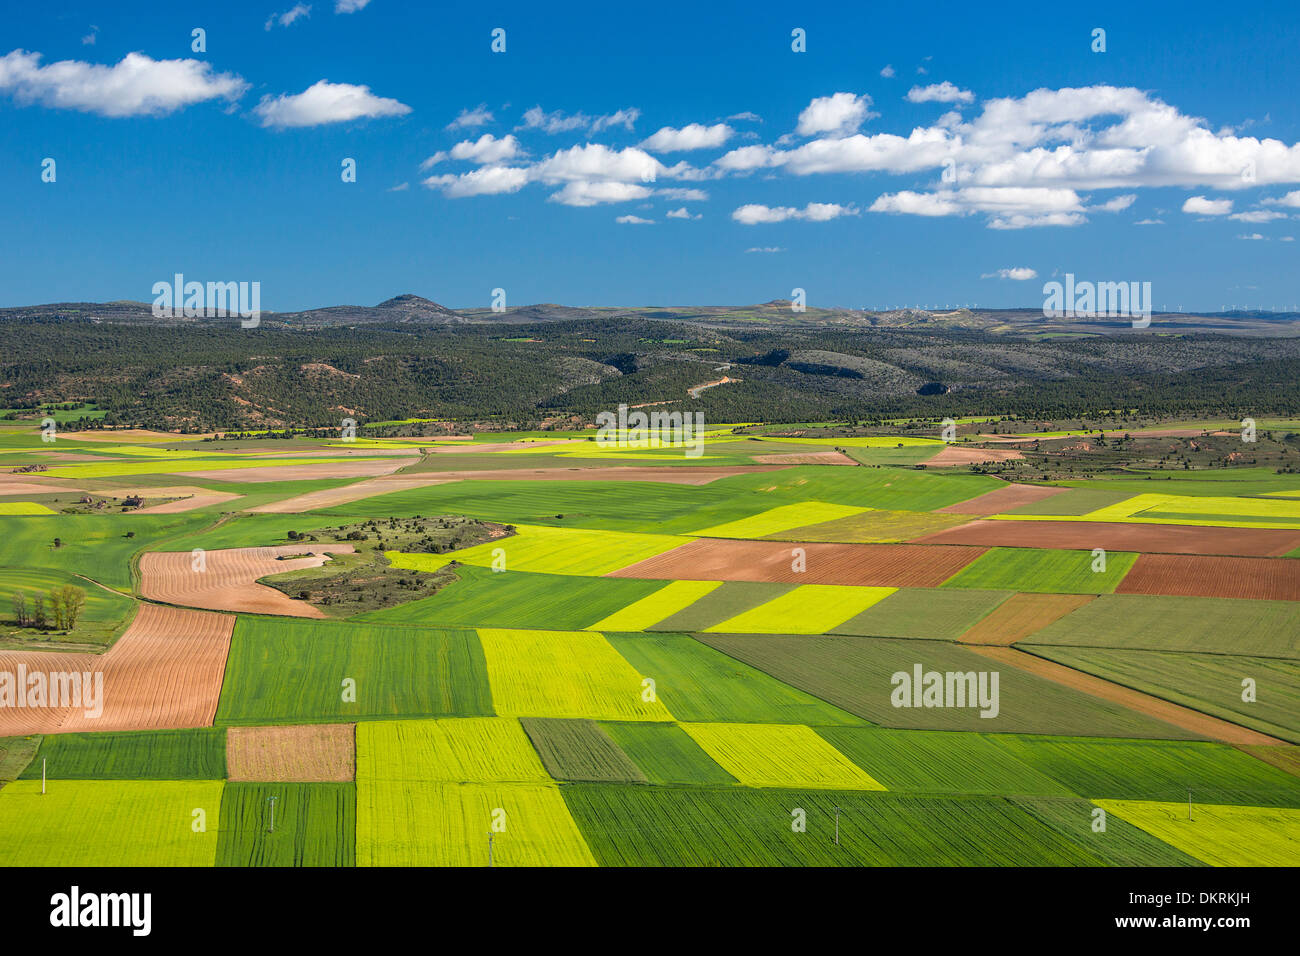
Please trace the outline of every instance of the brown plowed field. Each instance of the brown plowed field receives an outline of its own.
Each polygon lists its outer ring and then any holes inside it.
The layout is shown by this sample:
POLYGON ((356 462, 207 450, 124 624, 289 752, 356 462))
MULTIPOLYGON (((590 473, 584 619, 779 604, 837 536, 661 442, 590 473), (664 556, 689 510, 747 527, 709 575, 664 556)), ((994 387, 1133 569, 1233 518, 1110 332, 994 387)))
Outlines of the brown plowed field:
POLYGON ((1300 546, 1300 531, 1265 529, 1208 527, 1185 525, 1162 525, 1116 522, 977 520, 960 526, 930 534, 915 540, 921 543, 1087 550, 1100 547, 1110 551, 1130 551, 1185 555, 1219 555, 1253 557, 1281 556, 1300 546))
POLYGON ((972 499, 937 509, 941 513, 982 515, 999 514, 1014 508, 1033 503, 1070 490, 1066 488, 1020 484, 1013 483, 986 493, 972 499))
POLYGON ((41 480, 29 473, 0 475, 0 494, 5 496, 16 495, 48 494, 63 492, 84 492, 82 487, 66 483, 60 479, 51 479, 41 480))
MULTIPOLYGON (((385 459, 296 465, 274 465, 263 467, 229 468, 208 468, 201 470, 175 472, 178 476, 221 481, 243 482, 261 482, 358 477, 369 477, 393 473, 407 463, 403 458, 389 456, 385 459)), ((185 467, 178 462, 178 468, 185 467)))
POLYGON ((324 618, 325 614, 307 602, 293 599, 273 588, 256 583, 258 577, 321 565, 327 560, 327 553, 349 553, 355 551, 351 544, 324 544, 315 546, 285 545, 274 547, 212 550, 205 552, 206 570, 194 571, 191 552, 147 552, 140 558, 141 594, 148 599, 183 606, 222 611, 273 614, 299 617, 324 618), (278 555, 308 554, 307 557, 278 560, 278 555))
MULTIPOLYGON (((219 504, 242 497, 236 494, 203 490, 190 494, 177 500, 161 504, 138 509, 132 513, 141 514, 160 514, 181 513, 191 511, 214 504, 219 504)), ((157 494, 151 490, 149 494, 157 494)))
POLYGON ((745 581, 904 587, 935 587, 984 553, 984 548, 882 544, 786 543, 765 540, 745 541, 720 539, 701 539, 611 573, 607 576, 658 579, 745 581), (806 570, 798 573, 792 569, 794 547, 806 551, 806 570))
POLYGON ((1069 595, 1018 593, 1010 597, 959 638, 962 643, 990 645, 1010 645, 1034 633, 1093 600, 1094 595, 1069 595))
POLYGON ((331 489, 323 489, 248 509, 249 513, 260 513, 295 514, 349 503, 369 497, 445 483, 455 479, 435 476, 419 477, 414 476, 369 479, 349 485, 331 489))
POLYGON ((355 779, 355 724, 323 724, 302 726, 232 727, 227 730, 227 777, 233 781, 278 782, 349 782, 355 779))
POLYGON ((1202 713, 1012 648, 975 645, 968 649, 1001 663, 1111 702, 1208 738, 1234 744, 1270 745, 1283 743, 1266 735, 1202 713))
POLYGON ((799 465, 806 464, 857 465, 856 461, 839 451, 830 451, 807 453, 781 453, 754 455, 753 459, 757 462, 771 464, 799 465))
POLYGON ((986 449, 949 446, 923 462, 928 467, 943 467, 1022 459, 1024 455, 1017 449, 986 449))
POLYGON ((664 465, 660 466, 627 466, 450 471, 428 472, 430 476, 445 480, 504 480, 644 481, 691 485, 704 485, 725 477, 780 470, 788 466, 778 465, 731 466, 700 466, 664 465))
POLYGON ((1142 554, 1116 589, 1116 593, 1241 598, 1300 601, 1300 559, 1245 557, 1218 557, 1195 555, 1142 554))
POLYGON ((436 454, 486 453, 508 451, 520 449, 585 443, 585 439, 554 439, 550 440, 501 442, 473 442, 460 446, 432 446, 430 450, 436 454))
POLYGON ((216 713, 235 617, 227 615, 144 604, 124 634, 105 655, 48 653, 0 652, 0 670, 14 672, 19 661, 31 672, 103 672, 103 713, 97 718, 85 716, 84 708, 44 708, 39 710, 0 708, 0 735, 42 733, 184 728, 210 726, 216 713))

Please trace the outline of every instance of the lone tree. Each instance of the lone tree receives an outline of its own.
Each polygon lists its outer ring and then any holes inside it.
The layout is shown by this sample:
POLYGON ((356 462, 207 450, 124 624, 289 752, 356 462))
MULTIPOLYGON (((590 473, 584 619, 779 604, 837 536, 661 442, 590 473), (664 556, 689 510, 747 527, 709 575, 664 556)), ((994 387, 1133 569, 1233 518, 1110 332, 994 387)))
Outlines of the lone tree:
POLYGON ((15 622, 20 627, 24 627, 28 626, 29 622, 27 600, 26 594, 22 592, 14 592, 12 599, 15 622))

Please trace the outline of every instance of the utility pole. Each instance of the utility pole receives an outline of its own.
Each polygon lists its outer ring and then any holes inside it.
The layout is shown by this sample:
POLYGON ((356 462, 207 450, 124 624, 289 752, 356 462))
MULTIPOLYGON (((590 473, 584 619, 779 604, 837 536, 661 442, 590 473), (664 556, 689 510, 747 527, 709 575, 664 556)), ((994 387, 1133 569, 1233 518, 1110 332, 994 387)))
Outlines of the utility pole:
POLYGON ((839 819, 841 811, 840 807, 836 806, 834 807, 835 817, 835 844, 839 846, 839 819))
POLYGON ((270 805, 270 824, 268 832, 273 833, 275 828, 274 825, 274 813, 275 803, 278 798, 275 796, 268 797, 268 802, 270 805))
POLYGON ((494 834, 490 831, 488 834, 488 854, 489 860, 488 865, 490 869, 494 866, 493 846, 494 834))

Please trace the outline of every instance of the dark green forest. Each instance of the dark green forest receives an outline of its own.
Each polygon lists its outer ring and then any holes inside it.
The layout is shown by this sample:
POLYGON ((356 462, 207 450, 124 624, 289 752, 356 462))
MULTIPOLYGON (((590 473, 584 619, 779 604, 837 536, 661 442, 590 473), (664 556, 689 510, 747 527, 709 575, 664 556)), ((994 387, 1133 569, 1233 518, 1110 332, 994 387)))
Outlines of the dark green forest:
POLYGON ((674 402, 677 409, 702 412, 708 421, 784 421, 993 414, 1053 420, 1128 408, 1144 415, 1275 415, 1300 413, 1300 340, 1201 333, 1170 334, 1148 331, 1070 338, 943 329, 729 328, 625 316, 523 325, 375 323, 357 327, 240 329, 236 323, 156 324, 48 316, 0 320, 3 409, 33 409, 50 403, 93 402, 107 414, 87 427, 123 425, 193 431, 335 426, 345 416, 361 422, 411 418, 498 421, 524 426, 576 416, 585 420, 620 403, 674 402), (689 399, 687 389, 727 376, 734 380, 689 399))

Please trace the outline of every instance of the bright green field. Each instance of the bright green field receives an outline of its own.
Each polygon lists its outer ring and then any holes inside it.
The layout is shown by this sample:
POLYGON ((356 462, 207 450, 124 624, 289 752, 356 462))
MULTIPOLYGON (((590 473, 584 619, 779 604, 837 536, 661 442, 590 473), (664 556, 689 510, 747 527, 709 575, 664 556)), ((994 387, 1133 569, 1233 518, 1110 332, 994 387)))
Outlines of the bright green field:
POLYGON ((355 865, 356 816, 355 811, 355 786, 351 783, 253 783, 231 782, 226 784, 222 794, 220 835, 217 848, 216 865, 226 867, 351 867, 355 865), (274 797, 274 831, 270 830, 272 797, 274 797))
POLYGON ((823 791, 728 789, 677 789, 606 785, 571 785, 561 790, 596 859, 604 866, 893 866, 1100 865, 1104 860, 1085 845, 1002 799, 985 797, 918 797, 846 791, 823 791), (792 831, 792 810, 806 811, 806 832, 792 831), (836 806, 841 807, 839 846, 833 839, 836 806))
MULTIPOLYGON (((111 643, 124 629, 134 615, 135 602, 126 596, 101 588, 70 573, 47 569, 0 568, 0 600, 5 601, 0 607, 0 617, 12 620, 12 595, 16 592, 27 594, 29 607, 36 593, 48 594, 54 589, 69 585, 81 588, 85 593, 86 601, 75 628, 70 632, 48 632, 60 641, 105 645, 111 643)), ((34 630, 22 631, 23 638, 41 640, 44 635, 34 630)))
POLYGON ((852 727, 831 728, 820 727, 817 732, 889 790, 928 793, 962 793, 1072 796, 1070 789, 1024 762, 998 744, 996 735, 852 727))
POLYGON ((591 627, 598 621, 662 589, 663 582, 620 578, 583 577, 508 571, 498 573, 486 569, 463 566, 455 570, 459 580, 427 598, 358 616, 357 621, 428 626, 486 626, 493 627, 578 629, 591 627))
POLYGON ((165 543, 170 537, 202 527, 213 519, 205 515, 59 515, 44 517, 37 521, 19 517, 0 517, 0 566, 14 568, 51 568, 85 575, 107 586, 123 590, 131 588, 131 558, 139 550, 169 550, 165 543), (62 545, 55 549, 53 541, 57 536, 62 545))
POLYGON ((163 730, 45 735, 42 739, 40 747, 21 779, 40 779, 44 759, 48 779, 151 779, 155 780, 222 779, 226 776, 226 737, 224 728, 198 728, 181 730, 163 730))
POLYGON ((654 678, 657 693, 671 712, 680 720, 830 725, 862 723, 857 717, 721 653, 683 634, 619 634, 609 633, 606 638, 640 673, 654 678))
POLYGON ((1168 742, 1039 736, 999 735, 991 739, 995 745, 1028 766, 1079 795, 1091 799, 1186 800, 1189 788, 1195 800, 1213 803, 1300 806, 1300 779, 1227 745, 1207 742, 1168 742))
POLYGON ((72 866, 76 867, 125 866, 214 866, 220 830, 223 781, 66 780, 50 783, 42 795, 40 780, 20 780, 0 789, 0 866, 72 866), (201 820, 206 829, 200 833, 193 829, 201 820))
POLYGON ((719 786, 739 783, 718 764, 677 723, 602 722, 601 726, 622 750, 640 769, 652 784, 662 785, 719 786))
POLYGON ((1108 552, 1105 557, 1105 571, 1095 572, 1091 569, 1095 559, 1090 551, 1076 551, 997 547, 991 549, 941 585, 946 588, 965 588, 1048 593, 1106 594, 1114 591, 1137 559, 1137 555, 1129 552, 1108 552))
POLYGON ((215 723, 244 725, 343 722, 399 716, 486 715, 493 712, 482 651, 473 630, 394 627, 240 616, 235 628, 215 723), (343 701, 344 679, 355 681, 355 702, 343 701))

